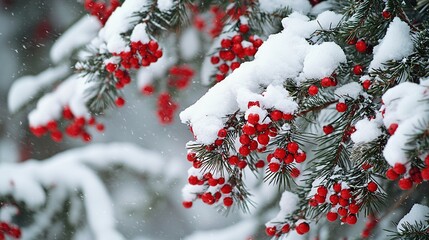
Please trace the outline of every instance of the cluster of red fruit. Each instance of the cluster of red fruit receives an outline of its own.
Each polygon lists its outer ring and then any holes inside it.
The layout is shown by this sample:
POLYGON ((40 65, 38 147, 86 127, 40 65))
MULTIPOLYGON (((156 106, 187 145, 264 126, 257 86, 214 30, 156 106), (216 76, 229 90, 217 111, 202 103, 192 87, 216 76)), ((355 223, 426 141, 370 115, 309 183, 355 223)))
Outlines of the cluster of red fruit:
MULTIPOLYGON (((341 183, 336 182, 328 191, 328 188, 322 185, 318 187, 316 193, 309 201, 309 206, 316 207, 321 204, 328 204, 331 208, 326 217, 328 221, 333 222, 337 220, 340 215, 341 219, 341 222, 346 223, 353 225, 357 222, 357 215, 355 215, 359 212, 360 206, 356 202, 356 196, 354 196, 350 188, 342 188, 341 183)), ((375 182, 370 182, 367 187, 369 192, 374 192, 377 190, 377 186, 375 182)))
POLYGON ((11 225, 10 223, 4 222, 0 222, 0 240, 6 239, 6 236, 9 236, 15 239, 19 239, 21 236, 21 229, 17 226, 11 225))
MULTIPOLYGON (((320 87, 325 88, 336 86, 337 86, 337 81, 335 77, 335 75, 334 75, 330 77, 325 77, 320 80, 320 84, 319 82, 320 87)), ((319 90, 319 86, 315 84, 312 84, 308 89, 308 93, 310 96, 314 96, 318 94, 319 90)))
POLYGON ((403 190, 407 190, 411 189, 414 183, 419 184, 425 181, 429 181, 429 154, 424 160, 425 166, 422 170, 418 166, 410 167, 407 171, 407 167, 401 163, 396 163, 393 167, 388 169, 386 173, 386 176, 388 179, 393 181, 400 177, 401 177, 398 182, 399 187, 403 190))
POLYGON ((184 65, 182 66, 174 66, 170 68, 169 73, 170 75, 168 81, 168 85, 179 90, 183 90, 187 88, 189 85, 190 81, 194 75, 194 70, 188 66, 184 65))
MULTIPOLYGON (((225 207, 230 207, 233 205, 234 201, 232 196, 233 192, 233 187, 230 183, 226 183, 225 179, 224 177, 214 178, 211 173, 206 173, 202 178, 198 178, 198 176, 193 175, 189 176, 188 181, 190 185, 197 185, 204 186, 204 190, 200 193, 197 194, 197 198, 200 199, 204 203, 208 205, 212 205, 221 201, 225 207), (210 191, 207 190, 210 188, 210 191)), ((181 204, 186 208, 192 207, 193 201, 185 201, 181 204)))
POLYGON ((85 0, 84 5, 85 8, 91 15, 96 16, 103 25, 106 23, 110 16, 116 8, 120 6, 121 4, 119 0, 110 0, 110 3, 108 7, 106 3, 107 2, 101 2, 93 0, 85 0))
MULTIPOLYGON (((97 123, 95 118, 93 117, 86 119, 83 117, 76 117, 72 112, 68 106, 64 107, 62 115, 63 119, 70 122, 65 128, 65 132, 69 137, 76 138, 81 137, 83 141, 87 142, 91 141, 91 135, 87 132, 87 127, 94 127, 100 132, 104 131, 104 125, 101 123, 97 123)), ((49 133, 52 140, 56 142, 61 142, 63 139, 63 134, 60 129, 57 121, 53 120, 48 122, 45 126, 35 126, 37 127, 30 126, 30 130, 35 136, 40 137, 48 133, 49 133)))
MULTIPOLYGON (((291 224, 287 223, 280 228, 279 229, 275 226, 267 226, 265 230, 266 234, 271 237, 275 237, 273 236, 279 237, 283 234, 286 234, 290 232, 291 228, 291 224)), ((300 235, 306 234, 310 229, 310 227, 308 223, 304 221, 297 221, 292 227, 294 227, 296 232, 300 235)))
POLYGON ((166 92, 159 94, 158 99, 157 105, 158 109, 157 112, 158 118, 161 124, 171 124, 174 118, 174 115, 178 108, 178 104, 174 102, 170 94, 166 92))
POLYGON ((239 67, 241 63, 254 57, 258 49, 263 43, 262 39, 258 38, 255 36, 249 34, 250 29, 249 25, 245 24, 241 24, 238 29, 238 33, 231 38, 226 38, 221 40, 221 47, 217 53, 211 57, 211 63, 217 66, 218 72, 215 77, 217 82, 222 81, 228 74, 232 72, 239 67))
POLYGON ((226 14, 222 9, 217 6, 212 6, 209 11, 212 16, 211 17, 211 24, 207 24, 206 21, 201 13, 200 14, 198 8, 195 4, 190 6, 192 13, 193 11, 193 24, 197 30, 202 31, 200 32, 205 32, 207 31, 209 35, 213 38, 214 38, 220 35, 224 26, 224 17, 225 19, 226 14), (210 29, 206 29, 209 25, 210 29))

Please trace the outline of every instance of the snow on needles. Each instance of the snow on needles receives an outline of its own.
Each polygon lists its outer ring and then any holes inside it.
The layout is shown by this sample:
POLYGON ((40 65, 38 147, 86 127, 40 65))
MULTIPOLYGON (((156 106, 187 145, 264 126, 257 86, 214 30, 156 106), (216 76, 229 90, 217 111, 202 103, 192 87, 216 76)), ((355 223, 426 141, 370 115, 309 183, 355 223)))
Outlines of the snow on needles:
POLYGON ((400 60, 406 57, 412 53, 413 49, 413 44, 410 33, 410 28, 407 24, 396 17, 391 23, 384 38, 381 40, 380 44, 374 47, 374 56, 372 61, 369 67, 370 70, 374 70, 379 68, 383 68, 382 64, 387 62, 389 60, 400 60))
POLYGON ((293 213, 297 208, 299 202, 299 198, 296 194, 286 191, 282 194, 282 195, 281 199, 279 203, 280 207, 280 210, 276 217, 270 220, 266 225, 268 227, 274 226, 278 223, 283 222, 287 216, 293 213))
POLYGON ((340 62, 345 61, 344 52, 334 43, 328 43, 312 46, 306 40, 313 32, 322 27, 336 26, 339 20, 338 15, 331 12, 324 12, 318 16, 316 20, 311 21, 305 16, 295 12, 281 22, 285 28, 281 33, 271 35, 258 51, 253 61, 244 63, 224 80, 213 87, 201 98, 193 105, 183 111, 180 115, 182 122, 190 124, 199 143, 208 144, 212 143, 217 137, 217 133, 223 126, 224 117, 235 112, 240 107, 238 101, 237 96, 239 92, 260 93, 260 87, 275 86, 280 86, 285 79, 297 79, 300 74, 302 74, 304 66, 304 61, 309 52, 322 52, 328 56, 328 60, 324 58, 314 59, 307 64, 308 69, 313 68, 318 69, 312 76, 325 76, 328 72, 332 73, 340 62))
MULTIPOLYGON (((123 166, 131 171, 152 176, 161 176, 166 162, 156 153, 142 149, 132 144, 118 143, 110 143, 87 146, 83 148, 66 151, 42 162, 33 160, 18 164, 4 164, 0 170, 0 195, 12 195, 16 200, 25 202, 30 209, 36 209, 46 204, 46 214, 53 214, 61 209, 68 193, 73 195, 77 190, 83 194, 83 199, 88 225, 92 231, 95 240, 115 240, 126 239, 115 228, 115 221, 113 206, 106 188, 97 175, 92 169, 101 170, 106 170, 115 166, 123 166), (49 195, 45 195, 44 188, 51 190, 49 195), (150 164, 145 164, 144 161, 150 161, 150 164)), ((37 233, 37 228, 23 228, 23 239, 32 239, 37 233)), ((49 223, 45 221, 51 216, 36 215, 37 225, 49 223)))
POLYGON ((306 0, 260 0, 259 2, 261 10, 270 13, 276 12, 274 11, 287 7, 295 11, 299 12, 303 14, 307 14, 310 12, 311 8, 310 2, 306 0))
POLYGON ((392 166, 398 162, 404 164, 409 160, 406 151, 408 149, 414 149, 416 143, 413 139, 413 135, 421 134, 429 125, 429 104, 426 103, 429 101, 429 87, 424 86, 414 83, 404 82, 388 90, 382 97, 384 105, 382 109, 384 112, 384 124, 388 129, 393 124, 399 124, 394 134, 389 139, 383 151, 383 154, 388 163, 392 166), (426 127, 421 128, 422 125, 426 127))
POLYGON ((419 204, 414 204, 412 208, 399 222, 397 226, 397 231, 401 234, 404 230, 403 225, 408 224, 412 225, 421 224, 426 225, 428 220, 429 212, 429 207, 419 204))

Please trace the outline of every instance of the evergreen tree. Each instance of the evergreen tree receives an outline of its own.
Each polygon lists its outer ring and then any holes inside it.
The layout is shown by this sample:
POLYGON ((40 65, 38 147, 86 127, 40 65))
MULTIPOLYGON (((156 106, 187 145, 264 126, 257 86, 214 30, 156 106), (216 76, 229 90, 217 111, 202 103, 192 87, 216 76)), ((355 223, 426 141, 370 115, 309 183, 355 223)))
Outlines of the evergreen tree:
MULTIPOLYGON (((161 124, 171 124, 178 109, 177 100, 194 80, 210 88, 204 96, 180 113, 180 120, 189 126, 194 138, 187 145, 187 159, 192 165, 188 171, 188 182, 182 191, 184 208, 190 208, 198 201, 217 207, 220 212, 242 211, 248 214, 239 223, 216 233, 222 239, 262 239, 267 236, 276 239, 338 239, 342 237, 385 239, 428 239, 429 209, 427 199, 429 172, 429 1, 365 0, 356 1, 258 0, 201 1, 185 0, 134 0, 101 2, 85 0, 84 6, 92 16, 85 16, 58 39, 50 52, 54 66, 36 77, 18 80, 9 92, 9 109, 14 112, 27 107, 33 108, 29 114, 30 131, 37 136, 49 135, 53 141, 61 142, 66 136, 91 141, 91 128, 107 132, 100 120, 108 109, 120 108, 127 104, 124 89, 135 81, 142 95, 157 95, 156 113, 161 124), (383 221, 390 223, 394 211, 408 211, 413 204, 411 211, 398 222, 397 230, 384 231, 383 221)), ((40 166, 25 165, 5 168, 4 175, 31 169, 34 173, 27 184, 39 189, 40 202, 29 201, 24 193, 26 185, 9 184, 4 177, 2 200, 32 212, 36 226, 40 214, 49 214, 49 208, 39 208, 44 205, 67 203, 60 189, 54 203, 44 201, 50 185, 58 181, 64 184, 57 189, 79 187, 88 200, 92 198, 86 181, 67 176, 67 171, 54 167, 63 162, 94 181, 104 197, 104 188, 92 171, 87 172, 85 165, 97 167, 100 160, 74 161, 59 156, 40 166), (46 170, 55 170, 55 174, 45 174, 46 170)), ((111 214, 102 223, 94 221, 91 202, 86 200, 86 216, 95 239, 121 239, 122 235, 115 229, 111 214)), ((90 151, 98 159, 119 156, 125 166, 157 176, 162 168, 162 164, 155 170, 149 166, 141 167, 133 160, 138 153, 119 155, 112 146, 107 154, 99 149, 90 151)), ((16 227, 9 224, 13 218, 2 229, 3 233, 18 237, 16 227)), ((186 239, 205 239, 210 233, 193 234, 186 239)), ((45 230, 31 230, 30 223, 23 233, 35 234, 45 230)), ((76 229, 83 226, 69 219, 69 223, 76 229)), ((106 160, 105 165, 118 163, 106 160)))

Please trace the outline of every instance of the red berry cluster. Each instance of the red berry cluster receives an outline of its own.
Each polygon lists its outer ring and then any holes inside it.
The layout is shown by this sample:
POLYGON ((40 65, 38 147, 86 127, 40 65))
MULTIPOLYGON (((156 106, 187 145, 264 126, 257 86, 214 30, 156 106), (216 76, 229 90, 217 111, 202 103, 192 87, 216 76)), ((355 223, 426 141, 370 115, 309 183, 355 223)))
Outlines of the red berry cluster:
POLYGON ((158 118, 161 124, 171 124, 174 118, 174 114, 177 110, 178 108, 178 104, 173 101, 172 96, 168 93, 166 92, 159 94, 158 99, 157 105, 158 109, 157 112, 158 118))
POLYGON ((120 6, 121 4, 119 0, 110 0, 110 3, 108 7, 105 2, 101 2, 93 0, 85 0, 84 5, 85 8, 91 15, 96 16, 103 25, 106 23, 110 16, 116 8, 120 6))
POLYGON ((21 238, 21 229, 17 226, 11 225, 10 223, 4 222, 0 222, 0 239, 6 239, 6 236, 9 236, 15 239, 17 239, 21 238))
POLYGON ((371 231, 375 228, 378 222, 378 218, 377 220, 374 216, 370 215, 367 220, 365 227, 361 234, 362 239, 363 238, 367 238, 371 235, 371 231))
POLYGON ((341 217, 341 221, 348 224, 352 225, 357 222, 357 215, 355 215, 359 212, 360 206, 356 202, 356 196, 354 196, 352 190, 349 188, 342 188, 341 183, 336 182, 338 183, 334 183, 330 190, 326 187, 322 185, 317 188, 317 192, 309 201, 309 205, 316 208, 319 204, 323 204, 327 203, 331 207, 330 211, 326 215, 328 221, 332 222, 336 221, 339 216, 341 217))
MULTIPOLYGON (((101 123, 97 123, 94 117, 87 119, 83 117, 76 117, 72 112, 69 107, 65 106, 63 110, 63 114, 62 115, 64 120, 70 122, 65 128, 65 132, 69 137, 76 138, 81 137, 83 141, 87 142, 91 141, 91 135, 87 132, 87 127, 94 127, 100 132, 104 131, 104 125, 101 123)), ((48 133, 49 133, 52 140, 56 142, 61 142, 63 139, 63 134, 57 121, 51 120, 44 126, 30 126, 30 130, 35 136, 40 137, 48 133)))
POLYGON ((239 67, 241 63, 254 57, 258 49, 263 43, 262 39, 258 38, 255 36, 249 34, 250 28, 247 24, 241 24, 239 27, 239 32, 231 38, 225 38, 221 40, 221 47, 218 53, 214 54, 211 58, 211 63, 217 66, 218 72, 216 75, 216 81, 219 82, 223 80, 228 74, 232 72, 239 67))
MULTIPOLYGON (((335 75, 334 75, 330 77, 325 77, 321 79, 319 83, 321 87, 326 88, 330 87, 337 86, 337 81, 335 77, 335 75)), ((314 84, 308 88, 308 94, 311 96, 316 96, 319 91, 319 86, 314 84)))
POLYGON ((425 181, 429 181, 429 155, 424 159, 425 167, 421 169, 415 166, 411 167, 407 171, 407 167, 403 164, 397 163, 391 168, 387 170, 386 174, 386 178, 393 181, 400 177, 401 177, 398 182, 399 187, 403 190, 407 190, 411 189, 414 183, 419 184, 425 181))
POLYGON ((168 80, 168 85, 179 90, 181 90, 186 89, 189 85, 190 81, 194 75, 194 70, 188 66, 184 65, 182 66, 174 66, 170 68, 169 72, 170 76, 168 80))
MULTIPOLYGON (((291 225, 289 223, 285 223, 285 224, 278 228, 275 226, 267 226, 265 230, 266 234, 271 237, 275 237, 273 236, 279 237, 283 234, 285 234, 289 233, 291 229, 291 225)), ((294 225, 295 230, 300 236, 309 232, 310 228, 309 224, 306 222, 301 221, 299 222, 297 221, 294 225)))

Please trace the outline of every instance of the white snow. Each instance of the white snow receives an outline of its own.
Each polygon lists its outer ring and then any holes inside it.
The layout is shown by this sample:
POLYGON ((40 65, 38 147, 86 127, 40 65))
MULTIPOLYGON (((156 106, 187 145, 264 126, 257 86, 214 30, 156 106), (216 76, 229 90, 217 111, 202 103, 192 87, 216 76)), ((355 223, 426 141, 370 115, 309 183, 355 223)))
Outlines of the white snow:
MULTIPOLYGON (((260 87, 266 87, 270 84, 274 86, 283 84, 284 79, 290 78, 295 79, 303 70, 305 57, 311 48, 305 37, 299 29, 311 29, 313 32, 320 27, 315 20, 309 22, 307 17, 294 12, 290 17, 291 21, 286 19, 281 22, 287 27, 280 33, 271 35, 268 39, 259 49, 253 61, 244 63, 224 80, 213 87, 201 98, 193 105, 188 108, 181 113, 180 117, 183 123, 190 123, 197 138, 197 142, 205 144, 211 144, 217 137, 217 133, 223 126, 224 116, 234 113, 239 107, 237 103, 237 95, 245 88, 247 92, 260 93, 260 87), (290 25, 293 21, 293 27, 290 25)), ((331 44, 324 44, 317 48, 317 50, 327 54, 332 61, 341 62, 341 56, 332 57, 339 53, 338 49, 331 44)), ((329 18, 335 20, 330 13, 324 13, 320 15, 322 19, 329 18)), ((284 110, 290 111, 293 110, 292 104, 284 110)), ((335 66, 332 64, 328 64, 330 69, 335 66)), ((312 33, 307 30, 308 36, 312 33)))
POLYGON ((303 0, 260 0, 259 2, 261 10, 268 13, 272 13, 276 11, 287 7, 294 11, 299 12, 303 14, 307 14, 310 12, 311 8, 309 1, 303 0))
POLYGON ((145 43, 149 42, 149 38, 146 31, 146 23, 140 23, 135 26, 130 37, 131 42, 138 42, 145 43))
POLYGON ((304 60, 303 76, 308 79, 320 79, 324 77, 329 77, 340 64, 346 61, 346 57, 343 51, 336 43, 332 42, 324 42, 321 44, 312 46, 309 51, 304 60))
POLYGON ((382 133, 380 127, 382 123, 381 121, 381 117, 380 115, 380 119, 372 119, 370 120, 366 118, 358 121, 355 125, 356 130, 351 136, 351 140, 355 143, 367 143, 372 141, 378 138, 382 133))
POLYGON ((158 9, 163 12, 170 10, 174 5, 174 4, 173 0, 158 0, 157 3, 158 9))
POLYGON ((406 23, 402 21, 396 16, 391 23, 384 38, 381 40, 380 44, 374 47, 374 58, 370 64, 369 68, 374 70, 379 68, 383 68, 382 64, 387 62, 389 60, 401 60, 411 54, 413 50, 413 44, 410 33, 410 27, 406 23))
POLYGON ((346 97, 354 99, 357 99, 359 96, 363 91, 363 87, 359 83, 355 82, 351 82, 340 87, 335 90, 336 99, 342 98, 346 97))
POLYGON ((386 128, 388 128, 392 123, 397 123, 398 127, 395 133, 389 139, 383 152, 385 158, 392 167, 396 162, 405 163, 409 160, 405 150, 413 147, 414 141, 411 140, 413 135, 421 133, 422 129, 415 127, 423 124, 429 127, 429 105, 424 101, 427 101, 429 92, 427 87, 408 82, 404 82, 390 89, 383 95, 382 100, 383 98, 385 112, 383 121, 386 128), (407 145, 408 143, 412 145, 407 145))
POLYGON ((181 56, 182 57, 186 60, 190 60, 195 57, 196 57, 199 52, 200 52, 202 48, 201 43, 199 39, 198 32, 195 28, 188 28, 181 34, 179 44, 180 48, 180 52, 181 56))
POLYGON ((51 85, 55 82, 60 80, 66 77, 70 72, 70 68, 66 65, 60 65, 53 68, 49 68, 39 74, 35 76, 24 76, 14 81, 14 82, 9 91, 8 98, 8 107, 10 112, 15 112, 32 100, 44 89, 51 85))
POLYGON ((279 203, 280 207, 280 210, 276 217, 272 219, 267 223, 266 222, 266 226, 274 226, 278 223, 280 222, 284 222, 285 218, 289 215, 291 214, 297 209, 299 201, 299 197, 295 194, 291 192, 287 191, 284 191, 282 195, 281 199, 279 203))
POLYGON ((419 204, 414 204, 410 211, 400 220, 397 226, 397 230, 400 234, 401 233, 405 230, 404 229, 401 225, 406 224, 415 225, 419 223, 425 225, 426 225, 429 218, 429 207, 419 204))
MULTIPOLYGON (((125 239, 115 228, 116 222, 112 203, 104 185, 93 170, 107 170, 115 166, 122 166, 131 171, 156 177, 164 174, 165 161, 156 153, 139 148, 135 145, 122 143, 92 145, 79 149, 69 150, 43 161, 30 160, 20 164, 4 164, 0 170, 0 195, 11 194, 16 200, 25 202, 30 209, 36 209, 47 203, 46 208, 36 214, 35 218, 37 223, 28 228, 23 228, 23 238, 27 239, 36 236, 42 225, 50 224, 53 214, 61 210, 67 194, 75 194, 81 192, 87 220, 94 237, 93 239, 104 240, 125 239), (45 195, 43 188, 51 189, 50 195, 45 195)), ((167 180, 170 176, 164 176, 167 180)))
POLYGON ((54 44, 51 49, 50 54, 51 59, 53 63, 57 63, 69 57, 72 53, 72 52, 88 43, 95 37, 96 37, 98 32, 101 28, 101 24, 97 18, 98 17, 86 15, 78 21, 59 37, 54 44))
POLYGON ((209 240, 223 240, 242 239, 255 233, 258 228, 258 222, 253 219, 247 219, 243 220, 236 224, 228 227, 216 230, 198 231, 189 236, 184 239, 186 240, 202 240, 200 239, 209 240))

